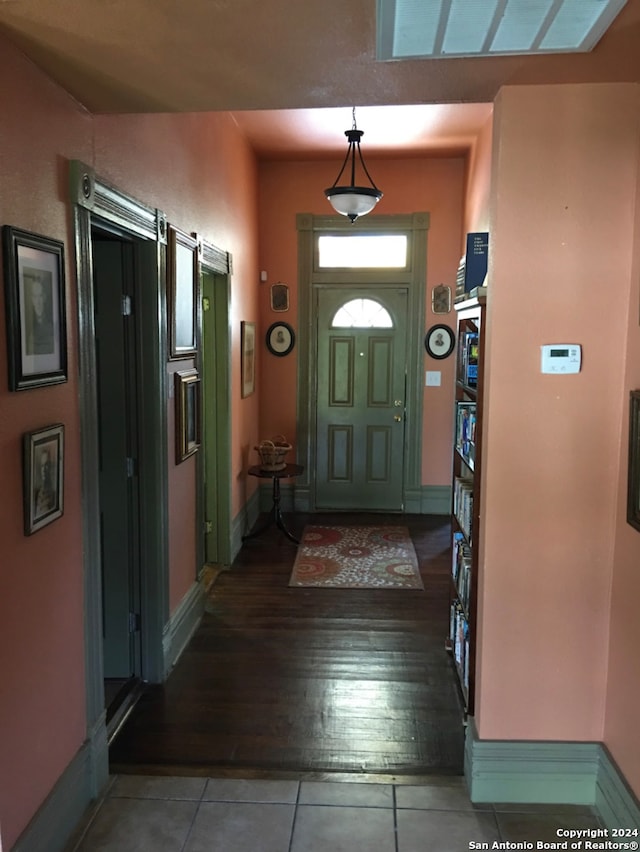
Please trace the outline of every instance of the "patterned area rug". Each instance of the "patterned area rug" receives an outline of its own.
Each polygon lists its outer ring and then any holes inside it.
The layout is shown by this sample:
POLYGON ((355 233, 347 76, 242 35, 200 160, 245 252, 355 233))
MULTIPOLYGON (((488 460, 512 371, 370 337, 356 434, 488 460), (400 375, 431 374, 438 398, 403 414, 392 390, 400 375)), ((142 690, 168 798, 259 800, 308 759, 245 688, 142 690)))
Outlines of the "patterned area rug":
POLYGON ((289 585, 296 586, 351 588, 417 589, 423 589, 416 553, 407 528, 402 526, 306 526, 298 550, 289 585))

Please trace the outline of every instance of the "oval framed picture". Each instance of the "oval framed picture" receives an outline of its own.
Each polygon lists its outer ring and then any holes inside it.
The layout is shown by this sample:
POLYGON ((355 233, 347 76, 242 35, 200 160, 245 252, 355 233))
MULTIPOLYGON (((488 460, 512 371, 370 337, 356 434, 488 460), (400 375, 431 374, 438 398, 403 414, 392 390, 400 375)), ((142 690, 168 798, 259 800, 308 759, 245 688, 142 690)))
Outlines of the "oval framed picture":
POLYGON ((447 358, 452 353, 455 346, 455 333, 448 325, 442 324, 437 324, 430 327, 426 334, 424 342, 425 348, 430 357, 439 360, 447 358))
POLYGON ((272 354, 281 357, 287 355, 293 348, 295 344, 295 333, 292 327, 288 323, 282 322, 274 322, 268 329, 266 335, 266 343, 267 347, 272 354))

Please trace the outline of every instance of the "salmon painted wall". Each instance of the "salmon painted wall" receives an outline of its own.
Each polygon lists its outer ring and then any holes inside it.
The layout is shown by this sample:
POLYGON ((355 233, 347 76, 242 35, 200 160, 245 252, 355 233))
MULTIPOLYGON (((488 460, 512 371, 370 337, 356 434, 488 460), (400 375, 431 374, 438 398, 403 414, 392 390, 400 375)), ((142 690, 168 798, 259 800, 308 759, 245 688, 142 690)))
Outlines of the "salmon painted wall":
MULTIPOLYGON (((260 162, 259 169, 260 270, 268 272, 268 283, 260 285, 261 341, 268 326, 277 319, 284 319, 297 328, 298 321, 296 213, 331 215, 332 209, 324 196, 323 188, 331 184, 340 165, 337 161, 316 162, 260 162), (271 312, 269 301, 270 285, 279 281, 287 283, 290 288, 290 310, 287 314, 271 312)), ((435 322, 446 322, 454 328, 455 314, 434 316, 430 310, 431 290, 442 282, 455 288, 455 277, 460 255, 464 190, 465 160, 461 158, 391 160, 367 158, 367 167, 385 195, 376 209, 382 215, 427 211, 431 214, 427 253, 427 316, 419 319, 422 331, 435 322)), ((424 369, 442 370, 442 386, 425 388, 422 481, 424 485, 450 485, 453 394, 453 359, 435 362, 425 355, 424 369)), ((296 357, 279 358, 270 355, 261 342, 261 433, 265 436, 281 432, 291 440, 295 438, 296 420, 296 357)), ((376 214, 372 212, 367 219, 374 222, 376 214)))
MULTIPOLYGON (((493 124, 492 115, 487 121, 478 136, 470 154, 468 161, 464 214, 464 235, 471 232, 490 230, 491 159, 492 152, 493 124)), ((465 249, 466 245, 463 241, 461 248, 461 256, 465 249)))
MULTIPOLYGON (((84 740, 85 732, 82 547, 81 537, 78 399, 75 322, 68 322, 69 381, 61 385, 19 392, 8 392, 5 299, 0 298, 0 477, 3 493, 3 509, 0 513, 0 673, 0 820, 5 848, 9 848, 84 740), (22 434, 57 422, 65 425, 64 516, 27 538, 23 532, 22 434)), ((12 84, 0 87, 0 111, 3 127, 0 166, 0 222, 38 233, 66 242, 66 289, 68 317, 75 316, 75 284, 71 270, 73 241, 69 215, 65 156, 88 158, 91 153, 90 119, 62 91, 48 81, 3 41, 0 52, 0 75, 12 84)))
MULTIPOLYGON (((95 169, 98 174, 146 203, 164 209, 169 223, 188 233, 193 232, 233 255, 231 322, 232 336, 232 401, 233 443, 231 448, 232 468, 232 518, 239 512, 256 483, 246 483, 249 451, 256 443, 259 393, 242 400, 240 394, 240 320, 258 321, 257 290, 255 272, 257 265, 257 215, 256 211, 257 171, 253 153, 227 113, 210 113, 194 115, 157 115, 101 116, 95 118, 95 169), (140 158, 144 158, 145 168, 140 168, 140 158)), ((170 554, 171 577, 170 606, 172 612, 193 583, 196 575, 196 544, 194 526, 196 482, 196 456, 176 466, 174 446, 174 399, 169 399, 167 412, 169 432, 170 554)), ((194 366, 189 359, 168 364, 168 374, 194 366)))
MULTIPOLYGON (((12 84, 1 89, 0 106, 4 130, 0 163, 0 203, 2 222, 66 241, 69 382, 58 386, 15 393, 8 392, 5 329, 5 301, 0 299, 0 475, 6 500, 0 518, 1 556, 0 577, 0 818, 4 848, 11 848, 85 739, 84 621, 76 316, 73 238, 68 191, 67 160, 77 158, 94 167, 98 175, 147 204, 164 209, 170 222, 185 231, 197 231, 203 238, 233 253, 232 305, 233 443, 230 449, 234 474, 233 515, 241 508, 245 448, 258 440, 258 396, 240 400, 239 319, 259 319, 254 273, 257 263, 256 165, 252 153, 228 115, 92 117, 2 39, 0 54, 0 74, 12 84), (21 436, 24 432, 58 422, 65 423, 65 516, 28 538, 22 534, 21 436)), ((173 405, 169 406, 171 609, 178 604, 195 579, 194 460, 173 466, 173 405)))
MULTIPOLYGON (((634 85, 566 85, 504 88, 495 103, 485 411, 486 421, 482 518, 477 719, 479 734, 484 739, 601 740, 604 731, 611 591, 620 486, 620 445, 627 395, 625 372, 627 317, 632 269, 638 154, 638 95, 634 85), (575 342, 583 345, 583 369, 577 376, 553 376, 540 374, 540 344, 575 342)), ((629 737, 636 734, 619 716, 615 725, 629 737)), ((620 693, 610 687, 609 700, 612 712, 620 693)), ((637 674, 625 686, 637 697, 637 674)), ((621 565, 615 576, 623 578, 628 571, 621 565)))
MULTIPOLYGON (((627 403, 628 391, 640 388, 640 168, 636 167, 636 184, 635 236, 633 240, 635 250, 627 298, 626 363, 621 403, 622 407, 618 467, 620 473, 617 492, 617 512, 611 601, 610 634, 606 699, 604 741, 632 788, 640 797, 640 739, 637 732, 637 709, 640 704, 640 672, 638 664, 638 649, 640 645, 640 620, 637 613, 637 602, 640 597, 640 533, 626 522, 627 496, 628 430, 627 403)), ((636 145, 640 148, 640 93, 637 88, 629 103, 629 109, 636 118, 636 145)), ((640 149, 635 154, 640 164, 640 149)))

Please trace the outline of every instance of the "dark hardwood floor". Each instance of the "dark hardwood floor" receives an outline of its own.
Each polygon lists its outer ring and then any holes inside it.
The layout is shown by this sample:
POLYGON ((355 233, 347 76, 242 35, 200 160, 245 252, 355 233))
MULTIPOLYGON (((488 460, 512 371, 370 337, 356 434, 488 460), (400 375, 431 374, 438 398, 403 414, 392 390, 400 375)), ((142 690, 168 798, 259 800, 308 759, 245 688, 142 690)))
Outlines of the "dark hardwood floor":
POLYGON ((245 544, 231 569, 221 573, 210 591, 204 620, 164 685, 148 687, 110 747, 111 772, 256 777, 404 777, 461 774, 463 758, 463 711, 452 663, 443 646, 448 629, 448 589, 450 566, 450 524, 445 516, 348 514, 287 516, 287 524, 300 533, 305 523, 399 523, 409 527, 419 560, 425 590, 352 590, 287 587, 296 549, 275 526, 245 544))

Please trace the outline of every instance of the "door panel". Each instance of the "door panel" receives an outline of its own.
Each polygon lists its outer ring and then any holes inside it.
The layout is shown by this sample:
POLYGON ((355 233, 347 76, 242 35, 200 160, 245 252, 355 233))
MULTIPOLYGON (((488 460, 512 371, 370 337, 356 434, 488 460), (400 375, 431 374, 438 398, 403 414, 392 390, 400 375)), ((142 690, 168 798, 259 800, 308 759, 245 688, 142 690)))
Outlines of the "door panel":
POLYGON ((135 381, 132 376, 134 362, 131 317, 123 317, 123 296, 129 292, 132 285, 132 263, 131 246, 116 240, 93 240, 93 246, 99 440, 99 483, 103 606, 104 678, 127 679, 137 674, 134 655, 135 644, 130 616, 135 610, 135 587, 138 567, 137 550, 138 520, 136 488, 132 467, 136 454, 132 449, 135 430, 135 381))
POLYGON ((342 287, 322 290, 318 296, 317 362, 318 370, 316 437, 316 507, 320 509, 355 509, 402 511, 404 434, 404 403, 406 352, 406 289, 392 288, 368 292, 366 296, 377 300, 388 310, 394 321, 393 328, 331 328, 332 319, 340 306, 353 298, 363 298, 362 290, 342 287))

